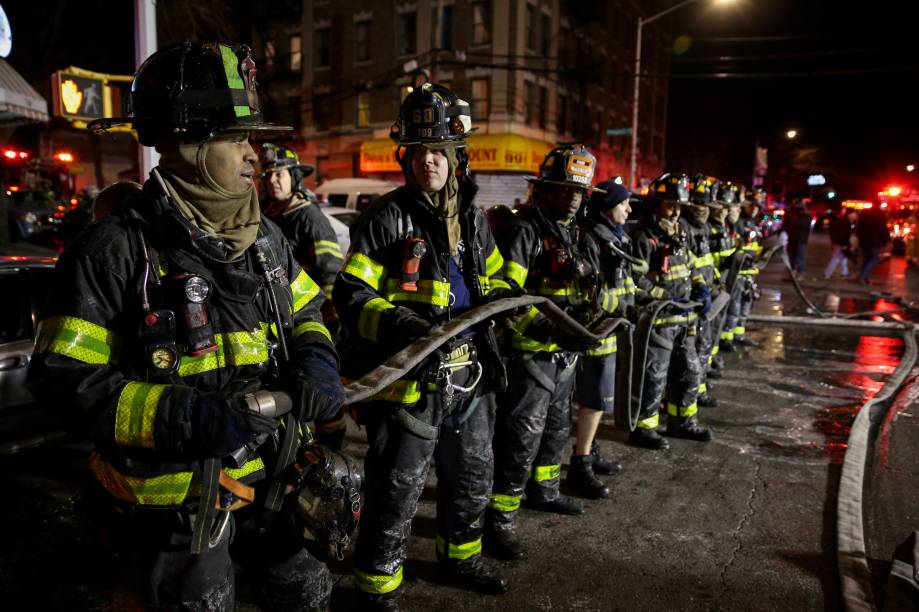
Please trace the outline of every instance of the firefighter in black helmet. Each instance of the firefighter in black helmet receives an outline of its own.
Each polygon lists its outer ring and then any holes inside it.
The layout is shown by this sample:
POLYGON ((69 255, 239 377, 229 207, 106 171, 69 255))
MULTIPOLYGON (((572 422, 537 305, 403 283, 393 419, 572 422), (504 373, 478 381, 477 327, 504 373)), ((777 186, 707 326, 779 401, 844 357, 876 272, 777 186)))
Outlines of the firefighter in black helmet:
POLYGON ((758 291, 756 280, 759 270, 755 263, 762 250, 760 243, 762 236, 759 218, 765 195, 762 191, 745 190, 741 205, 740 214, 735 225, 737 244, 737 252, 736 257, 740 258, 739 272, 737 277, 738 297, 732 306, 730 325, 725 331, 730 333, 732 339, 723 343, 728 345, 725 350, 732 350, 734 345, 749 346, 756 344, 746 336, 746 320, 758 291))
MULTIPOLYGON (((443 86, 426 83, 406 96, 391 132, 407 184, 379 198, 353 229, 351 250, 332 294, 343 325, 343 375, 356 379, 384 362, 387 358, 456 315, 510 290, 498 275, 504 261, 495 244, 484 213, 472 203, 477 189, 467 172, 466 137, 472 131, 469 105, 443 86)), ((356 584, 362 599, 361 609, 396 609, 411 522, 433 458, 438 479, 436 552, 442 581, 492 595, 506 592, 508 583, 482 564, 482 518, 491 488, 492 470, 491 433, 494 421, 493 391, 506 381, 491 326, 479 326, 446 343, 436 354, 365 404, 352 408, 352 414, 367 430, 369 448, 365 461, 367 491, 355 556, 356 584)))
MULTIPOLYGON (((736 247, 733 228, 728 220, 730 211, 740 206, 736 199, 738 187, 729 181, 716 183, 713 190, 713 200, 720 206, 713 209, 707 222, 709 234, 709 245, 712 256, 719 289, 731 294, 735 280, 731 272, 733 265, 733 258, 736 247)), ((712 349, 708 363, 707 378, 713 379, 722 378, 723 361, 720 356, 720 347, 731 308, 730 301, 712 321, 712 349)))
POLYGON ((669 442, 657 433, 660 401, 665 400, 668 418, 667 435, 702 441, 711 440, 711 432, 699 426, 696 415, 698 410, 696 400, 701 377, 700 367, 695 347, 695 337, 698 313, 688 305, 691 297, 700 297, 692 279, 691 258, 686 237, 679 222, 680 210, 689 204, 688 178, 681 174, 664 174, 651 183, 643 217, 632 234, 635 256, 648 264, 648 274, 636 277, 636 282, 652 299, 674 301, 674 305, 666 307, 653 321, 654 331, 651 335, 637 427, 630 435, 630 443, 654 450, 669 448, 669 442))
MULTIPOLYGON (((533 306, 515 322, 504 338, 508 360, 508 390, 500 397, 495 434, 495 480, 486 518, 485 544, 492 554, 503 559, 519 558, 524 553, 515 533, 518 511, 525 491, 529 507, 545 511, 574 515, 584 512, 580 502, 560 493, 561 462, 570 429, 570 407, 579 352, 596 346, 573 346, 557 334, 553 325, 533 306)), ((498 238, 505 263, 504 278, 514 287, 549 298, 563 308, 584 312, 596 303, 597 271, 581 250, 578 238, 578 217, 585 197, 591 190, 597 159, 582 145, 563 145, 551 150, 545 158, 533 183, 532 203, 519 207, 509 226, 498 238)))
POLYGON ((56 410, 73 431, 95 440, 89 466, 96 484, 89 495, 109 541, 137 572, 137 589, 154 609, 232 609, 234 605, 234 559, 255 580, 260 605, 267 610, 326 610, 333 582, 326 566, 306 551, 293 526, 286 468, 306 445, 307 421, 330 422, 339 418, 344 396, 339 380, 337 354, 320 317, 321 290, 298 265, 279 229, 261 215, 254 185, 256 156, 248 142, 248 132, 284 129, 264 122, 257 103, 254 60, 245 45, 182 43, 163 48, 143 62, 134 79, 128 101, 129 118, 100 120, 91 128, 129 122, 143 145, 156 147, 162 158, 139 193, 86 231, 58 263, 56 283, 39 327, 29 378, 35 396, 56 410))

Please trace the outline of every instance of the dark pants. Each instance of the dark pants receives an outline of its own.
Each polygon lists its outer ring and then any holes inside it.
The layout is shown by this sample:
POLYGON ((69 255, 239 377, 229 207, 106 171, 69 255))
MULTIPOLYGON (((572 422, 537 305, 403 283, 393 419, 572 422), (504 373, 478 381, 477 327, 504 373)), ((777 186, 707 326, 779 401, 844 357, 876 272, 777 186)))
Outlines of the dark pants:
POLYGON ((863 281, 867 281, 869 277, 875 268, 880 262, 880 254, 881 246, 862 248, 864 260, 863 267, 859 276, 859 280, 863 281))
POLYGON ((488 512, 498 527, 513 528, 515 516, 525 489, 528 498, 535 501, 551 501, 559 496, 561 460, 568 440, 571 423, 571 398, 575 382, 576 357, 569 353, 520 353, 512 357, 507 368, 508 390, 499 398, 494 440, 495 466, 494 486, 488 512))
POLYGON ((787 251, 793 271, 804 273, 806 270, 806 259, 807 241, 795 241, 789 240, 787 247, 787 251))
POLYGON ((655 429, 659 421, 659 407, 666 391, 667 414, 682 419, 692 418, 696 415, 698 389, 702 376, 695 344, 695 335, 690 333, 696 325, 675 324, 656 327, 651 338, 645 370, 641 404, 637 427, 644 429, 655 429))
POLYGON ((147 605, 155 610, 229 611, 235 609, 234 559, 256 585, 258 602, 262 610, 298 610, 321 611, 328 610, 333 581, 327 566, 303 548, 302 539, 294 530, 288 513, 292 511, 295 500, 289 496, 281 512, 263 534, 255 509, 244 509, 232 513, 226 534, 215 547, 196 555, 190 552, 192 530, 189 515, 193 507, 180 510, 118 510, 104 492, 93 491, 90 495, 96 516, 101 518, 107 540, 113 547, 129 579, 142 594, 147 605))
MULTIPOLYGON (((480 554, 483 516, 491 488, 493 461, 491 444, 494 422, 494 397, 480 385, 470 394, 456 394, 448 407, 440 391, 424 392, 418 402, 407 407, 407 411, 421 422, 439 429, 439 439, 427 439, 409 431, 404 425, 389 417, 394 406, 390 403, 375 402, 362 407, 369 445, 365 460, 365 492, 355 556, 356 583, 359 589, 369 593, 384 594, 399 588, 412 520, 429 471, 431 460, 435 458, 437 480, 437 539, 438 559, 442 562, 462 564, 476 562, 480 554)), ((454 378, 456 384, 465 385, 469 378, 454 378)))
POLYGON ((696 350, 700 367, 700 378, 699 395, 707 393, 706 380, 706 373, 712 359, 713 350, 717 343, 715 338, 716 328, 720 315, 714 319, 709 321, 700 318, 697 325, 697 333, 695 341, 696 350))

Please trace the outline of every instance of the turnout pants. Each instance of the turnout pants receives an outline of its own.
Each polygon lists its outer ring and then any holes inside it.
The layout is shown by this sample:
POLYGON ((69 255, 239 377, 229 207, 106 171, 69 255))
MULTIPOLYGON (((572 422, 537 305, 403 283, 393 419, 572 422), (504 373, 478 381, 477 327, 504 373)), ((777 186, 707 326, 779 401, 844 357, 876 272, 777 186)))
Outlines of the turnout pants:
POLYGON ((697 397, 702 374, 699 360, 696 350, 695 323, 689 324, 671 324, 655 327, 651 337, 644 378, 641 404, 637 427, 644 429, 655 429, 659 424, 659 408, 666 388, 667 394, 666 400, 668 416, 683 420, 694 418, 697 412, 697 397))
POLYGON ((716 334, 720 317, 720 315, 712 320, 705 320, 701 317, 698 322, 697 334, 695 338, 695 345, 700 367, 700 383, 698 391, 699 395, 703 395, 707 393, 706 373, 708 368, 712 361, 714 350, 717 345, 716 334))
MULTIPOLYGON (((198 554, 190 553, 194 506, 171 509, 126 508, 113 502, 106 492, 90 491, 90 501, 102 523, 108 543, 113 546, 128 584, 143 594, 146 606, 155 610, 230 611, 235 609, 234 560, 241 565, 246 576, 254 582, 259 605, 264 611, 328 611, 333 582, 332 577, 325 564, 305 550, 300 535, 295 533, 289 512, 294 511, 295 497, 289 495, 281 511, 263 532, 265 524, 258 516, 259 508, 233 511, 225 533, 216 546, 198 554)), ((259 490, 260 497, 264 499, 265 491, 259 490)))
POLYGON ((574 386, 577 356, 571 353, 521 353, 514 354, 507 367, 508 389, 499 400, 494 439, 495 467, 494 485, 489 506, 489 514, 496 527, 511 529, 524 491, 529 499, 536 501, 551 501, 559 496, 561 460, 568 440, 571 423, 571 398, 574 386))
MULTIPOLYGON (((400 586, 412 520, 429 472, 431 460, 435 458, 437 481, 437 557, 440 562, 462 564, 479 562, 484 514, 491 488, 493 470, 492 439, 494 423, 494 396, 479 385, 470 393, 456 393, 448 404, 440 389, 425 390, 418 402, 404 407, 410 415, 436 432, 432 439, 419 435, 391 416, 394 404, 386 402, 372 402, 362 408, 370 446, 365 459, 365 490, 355 557, 356 584, 360 590, 374 594, 390 593, 400 586)), ((453 375, 453 381, 458 385, 469 384, 469 367, 453 375)))
POLYGON ((740 289, 736 292, 736 296, 727 307, 728 314, 719 339, 731 342, 737 337, 742 337, 745 333, 745 323, 753 302, 753 277, 742 274, 737 277, 736 282, 740 289))

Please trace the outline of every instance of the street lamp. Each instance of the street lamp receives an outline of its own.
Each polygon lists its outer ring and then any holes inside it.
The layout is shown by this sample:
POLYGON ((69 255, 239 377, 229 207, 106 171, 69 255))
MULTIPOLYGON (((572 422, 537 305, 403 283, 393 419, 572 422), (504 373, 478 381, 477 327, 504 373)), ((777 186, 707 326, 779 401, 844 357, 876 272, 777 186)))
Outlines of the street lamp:
POLYGON ((911 164, 908 164, 906 167, 907 172, 913 172, 915 169, 915 165, 911 164))
POLYGON ((786 132, 786 136, 789 140, 793 140, 798 134, 797 130, 793 129, 791 129, 786 132))
MULTIPOLYGON (((669 8, 647 18, 639 17, 637 26, 633 102, 633 112, 631 134, 631 152, 630 175, 629 183, 633 191, 637 190, 636 178, 637 170, 637 150, 640 86, 642 43, 642 31, 644 26, 665 16, 682 7, 700 0, 682 0, 669 8)), ((729 4, 735 0, 714 0, 718 4, 729 4)))

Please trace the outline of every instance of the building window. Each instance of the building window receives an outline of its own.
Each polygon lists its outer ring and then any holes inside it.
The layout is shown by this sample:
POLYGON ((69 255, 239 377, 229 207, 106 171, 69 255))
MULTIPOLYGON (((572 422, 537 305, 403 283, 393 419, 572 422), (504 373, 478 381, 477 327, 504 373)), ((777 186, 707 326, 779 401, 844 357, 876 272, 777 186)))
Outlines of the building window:
POLYGON ((291 120, 291 124, 295 131, 298 133, 302 126, 302 117, 301 100, 300 96, 292 96, 288 98, 288 103, 291 120))
POLYGON ((315 49, 315 67, 321 68, 330 66, 330 55, 331 51, 330 38, 330 27, 325 27, 317 28, 314 33, 315 49))
POLYGON ((558 99, 558 103, 557 124, 556 129, 559 134, 563 134, 567 131, 568 115, 567 113, 568 109, 568 99, 566 95, 560 95, 558 99))
POLYGON ((540 86, 539 91, 538 120, 539 127, 544 129, 547 127, 548 117, 548 88, 544 86, 540 86))
POLYGON ((550 16, 543 13, 541 17, 541 44, 540 42, 541 53, 543 57, 549 57, 551 49, 551 23, 550 16))
POLYGON ((301 70, 302 59, 301 34, 296 34, 289 37, 290 59, 290 70, 294 72, 300 72, 301 70))
POLYGON ((273 40, 266 40, 264 43, 264 51, 265 69, 269 72, 273 72, 275 66, 276 56, 276 48, 273 40))
POLYGON ((371 118, 370 96, 369 92, 363 92, 357 95, 357 108, 356 127, 361 128, 366 128, 370 126, 371 118))
POLYGON ((396 34, 397 38, 397 51, 400 56, 415 54, 416 50, 417 24, 416 15, 415 11, 411 11, 398 14, 396 34))
POLYGON ((535 107, 534 84, 530 81, 526 81, 524 85, 525 122, 525 124, 530 125, 534 123, 535 107))
POLYGON ((443 6, 438 20, 437 7, 432 9, 432 20, 435 25, 434 30, 439 24, 440 32, 440 40, 435 42, 435 46, 444 49, 453 49, 453 6, 443 6))
POLYGON ((484 45, 490 43, 489 16, 490 3, 486 1, 476 1, 471 3, 473 32, 472 33, 472 45, 484 45))
POLYGON ((329 128, 329 110, 330 102, 327 95, 321 95, 313 97, 313 121, 316 131, 327 131, 329 128))
POLYGON ((532 51, 536 51, 536 35, 535 31, 536 9, 534 6, 527 4, 526 8, 525 31, 525 37, 526 49, 532 51))
POLYGON ((471 80, 472 100, 472 116, 475 121, 486 121, 490 112, 489 105, 489 78, 477 78, 471 80))
POLYGON ((355 21, 355 61, 362 62, 370 60, 370 43, 371 29, 369 20, 355 21))

